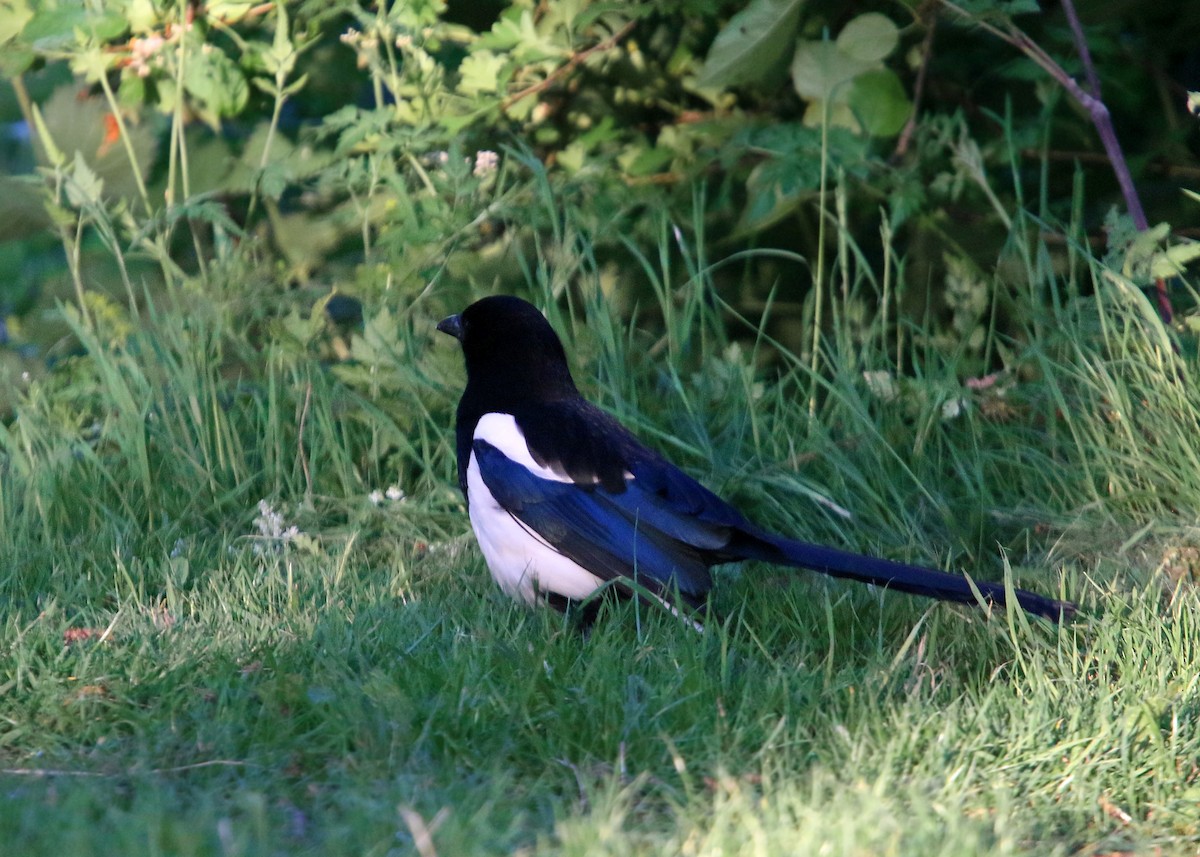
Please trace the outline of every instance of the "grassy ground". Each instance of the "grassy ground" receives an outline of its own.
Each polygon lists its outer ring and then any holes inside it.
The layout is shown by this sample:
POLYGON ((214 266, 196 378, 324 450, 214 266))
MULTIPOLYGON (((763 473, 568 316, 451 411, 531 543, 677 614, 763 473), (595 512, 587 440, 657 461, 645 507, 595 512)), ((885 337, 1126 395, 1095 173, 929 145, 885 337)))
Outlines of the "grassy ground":
POLYGON ((385 342, 353 365, 321 365, 293 341, 302 318, 248 349, 234 308, 183 293, 132 332, 76 323, 88 354, 25 390, 17 419, 0 429, 0 835, 9 854, 857 854, 1195 854, 1200 847, 1200 597, 1190 584, 1200 492, 1194 364, 1165 350, 1139 296, 1073 300, 1017 350, 1011 375, 982 390, 964 387, 954 361, 927 360, 901 384, 884 343, 833 337, 820 360, 788 361, 762 336, 735 348, 699 294, 673 300, 667 324, 615 322, 598 300, 551 316, 570 341, 581 383, 609 409, 760 521, 797 536, 1014 581, 1082 603, 1081 618, 1064 628, 753 566, 723 571, 708 631, 701 635, 646 607, 615 606, 586 639, 559 616, 506 604, 488 579, 452 482, 451 413, 462 378, 455 349, 431 331, 450 301, 433 296, 373 325, 385 342), (756 365, 772 355, 780 378, 765 384, 756 365))

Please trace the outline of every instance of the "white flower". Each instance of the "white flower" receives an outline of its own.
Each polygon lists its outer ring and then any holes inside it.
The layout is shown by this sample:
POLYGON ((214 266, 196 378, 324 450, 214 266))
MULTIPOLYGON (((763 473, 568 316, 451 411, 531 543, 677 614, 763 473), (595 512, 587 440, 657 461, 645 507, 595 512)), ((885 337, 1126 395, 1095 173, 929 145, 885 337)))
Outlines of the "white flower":
POLYGON ((403 501, 406 497, 405 493, 397 486, 393 485, 388 488, 386 492, 386 496, 390 501, 397 502, 403 501))
POLYGON ((133 38, 130 42, 131 55, 128 66, 140 77, 145 77, 149 75, 151 69, 147 61, 155 56, 161 49, 166 42, 161 35, 153 34, 145 38, 133 38))
POLYGON ((964 408, 967 404, 966 400, 961 397, 955 397, 946 400, 942 403, 941 414, 943 420, 951 420, 956 418, 963 412, 964 408))
POLYGON ((383 503, 384 497, 383 492, 377 489, 372 491, 371 491, 368 497, 370 503, 375 506, 379 506, 383 503))
POLYGON ((499 158, 495 151, 485 150, 476 152, 473 172, 476 177, 483 177, 488 175, 495 171, 497 167, 499 158))
POLYGON ((264 499, 258 502, 259 516, 255 518, 253 523, 258 532, 256 541, 253 547, 254 552, 259 555, 281 548, 295 541, 303 535, 296 525, 286 526, 282 514, 277 511, 264 499))

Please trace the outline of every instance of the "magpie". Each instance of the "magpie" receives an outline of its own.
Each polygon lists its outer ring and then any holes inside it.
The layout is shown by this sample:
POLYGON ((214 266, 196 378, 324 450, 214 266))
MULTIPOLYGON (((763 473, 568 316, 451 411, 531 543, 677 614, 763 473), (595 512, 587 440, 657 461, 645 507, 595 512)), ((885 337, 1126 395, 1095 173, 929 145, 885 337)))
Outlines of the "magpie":
MULTIPOLYGON (((535 306, 513 295, 485 297, 439 323, 436 329, 460 341, 468 379, 456 413, 456 446, 459 486, 466 500, 471 524, 493 578, 507 595, 530 603, 547 602, 562 609, 614 584, 626 595, 655 598, 674 610, 700 611, 713 585, 710 570, 714 565, 749 560, 792 566, 947 601, 1004 605, 1010 593, 1001 585, 790 539, 764 530, 639 440, 611 416, 583 398, 574 383, 560 338, 535 306)), ((1018 589, 1010 592, 1027 612, 1060 621, 1073 615, 1075 605, 1018 589)))

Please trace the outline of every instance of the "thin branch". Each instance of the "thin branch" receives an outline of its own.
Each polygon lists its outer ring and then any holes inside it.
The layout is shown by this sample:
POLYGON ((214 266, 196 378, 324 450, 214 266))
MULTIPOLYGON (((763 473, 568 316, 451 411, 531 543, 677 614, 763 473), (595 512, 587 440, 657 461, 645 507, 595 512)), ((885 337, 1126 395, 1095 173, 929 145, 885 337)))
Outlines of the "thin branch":
MULTIPOLYGON (((1082 57, 1091 92, 1086 91, 1043 49, 1026 34, 1010 22, 1004 30, 975 17, 950 0, 942 0, 944 5, 966 19, 1018 49, 1059 83, 1088 113, 1098 133, 1115 175, 1131 219, 1138 230, 1143 231, 1148 228, 1148 222, 1113 125, 1109 110, 1100 97, 1099 83, 1071 0, 1062 0, 1071 22, 1077 49, 1082 57)), ((1156 283, 1159 310, 1165 324, 1171 322, 1172 314, 1164 280, 1158 279, 1156 283)))
POLYGON ((299 421, 299 426, 297 440, 297 449, 304 473, 306 489, 305 495, 307 503, 312 504, 313 486, 308 457, 304 444, 304 438, 307 419, 311 404, 313 387, 312 382, 308 381, 305 388, 305 395, 299 421))
POLYGON ((565 64, 555 69, 543 79, 534 84, 511 95, 502 102, 502 109, 506 110, 514 104, 527 96, 543 91, 552 85, 554 81, 568 73, 596 53, 611 50, 634 29, 637 21, 630 21, 613 35, 591 47, 572 55, 565 64))
POLYGON ((1089 48, 1083 32, 1082 26, 1072 0, 1062 0, 1062 6, 1072 32, 1074 42, 1082 63, 1090 94, 1097 98, 1101 98, 1101 86, 1092 61, 1089 48))
POLYGON ((921 48, 921 57, 916 80, 914 86, 912 108, 909 118, 900 135, 892 157, 894 161, 901 159, 906 154, 916 127, 926 80, 928 66, 930 62, 937 20, 937 15, 933 14, 929 18, 926 31, 921 48))
MULTIPOLYGON (((1088 164, 1096 164, 1111 167, 1111 162, 1107 155, 1100 152, 1081 150, 1043 150, 1027 147, 1019 151, 1022 158, 1036 160, 1044 157, 1050 161, 1077 162, 1088 164)), ((1144 164, 1143 171, 1171 178, 1181 178, 1194 181, 1200 178, 1200 168, 1166 162, 1162 158, 1144 164)))
MULTIPOLYGON (((1107 126, 1110 137, 1106 137, 1105 130, 1097 116, 1093 113, 1092 117, 1109 152, 1113 167, 1126 198, 1127 206, 1138 230, 1148 229, 1148 223, 1122 153, 1106 107, 1104 107, 1103 122, 1107 126)), ((1103 106, 1100 84, 1073 0, 1062 0, 1062 5, 1071 29, 1076 49, 1081 59, 1091 95, 1103 106)), ((1164 278, 1158 277, 1155 282, 1157 303, 1163 322, 1169 324, 1172 318, 1172 311, 1164 278)))

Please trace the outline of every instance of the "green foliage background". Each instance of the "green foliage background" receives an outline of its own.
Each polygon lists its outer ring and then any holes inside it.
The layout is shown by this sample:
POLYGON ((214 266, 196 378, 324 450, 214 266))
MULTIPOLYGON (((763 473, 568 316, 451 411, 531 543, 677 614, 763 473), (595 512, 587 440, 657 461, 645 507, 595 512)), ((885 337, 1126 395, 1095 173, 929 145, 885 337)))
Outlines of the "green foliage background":
MULTIPOLYGON (((808 348, 829 251, 837 239, 824 218, 836 190, 864 264, 881 269, 880 228, 896 258, 897 323, 910 318, 942 348, 966 336, 984 371, 998 366, 989 328, 1013 337, 1042 301, 1004 265, 1014 215, 1028 210, 1058 264, 1066 242, 1104 243, 1105 217, 1119 198, 1088 119, 1032 63, 976 25, 1018 26, 1070 72, 1080 68, 1060 13, 1040 13, 1032 3, 884 6, 769 0, 748 3, 624 5, 586 2, 483 4, 214 3, 202 7, 140 0, 102 4, 6 0, 2 63, 16 88, 0 100, 0 116, 29 134, 9 139, 0 214, 5 316, 24 321, 20 338, 40 362, 63 329, 43 330, 31 307, 51 307, 67 277, 56 230, 88 204, 87 224, 113 219, 110 238, 129 253, 125 302, 191 278, 210 290, 235 276, 268 307, 280 285, 301 287, 311 300, 335 286, 376 308, 386 298, 394 309, 433 283, 515 289, 522 280, 520 255, 530 256, 557 216, 534 205, 529 191, 543 181, 580 208, 611 298, 628 309, 649 293, 628 250, 655 244, 657 211, 723 258, 764 246, 794 254, 746 254, 714 275, 721 296, 754 317, 771 298, 774 333, 795 351, 808 348), (499 150, 502 169, 484 178, 472 174, 478 150, 499 150), (57 173, 46 185, 30 172, 37 163, 57 173), (228 252, 248 237, 254 254, 228 252)), ((1195 9, 1099 3, 1081 5, 1093 58, 1153 223, 1165 221, 1187 236, 1196 204, 1178 193, 1179 178, 1196 169, 1198 131, 1184 109, 1195 9)), ((111 251, 85 246, 90 291, 112 292, 111 251)), ((855 315, 874 319, 884 295, 865 295, 855 315)))
POLYGON ((1080 69, 1062 13, 1019 2, 860 4, 766 0, 748 2, 280 3, 0 0, 0 160, 0 784, 0 840, 28 853, 697 853, 1196 853, 1198 776, 1196 628, 1200 493, 1194 287, 1197 127, 1184 108, 1200 6, 1098 2, 1078 5, 1110 110, 1154 229, 1134 231, 1090 122, 1039 69, 981 26, 1019 29, 1073 74, 1080 69), (752 568, 721 573, 714 620, 703 637, 628 604, 585 641, 559 618, 502 604, 469 542, 449 439, 461 361, 432 325, 473 298, 502 290, 535 299, 565 338, 585 392, 764 524, 805 538, 1020 583, 1082 602, 1080 622, 1060 630, 752 568), (1167 276, 1176 319, 1166 326, 1149 297, 1155 276, 1167 276))

